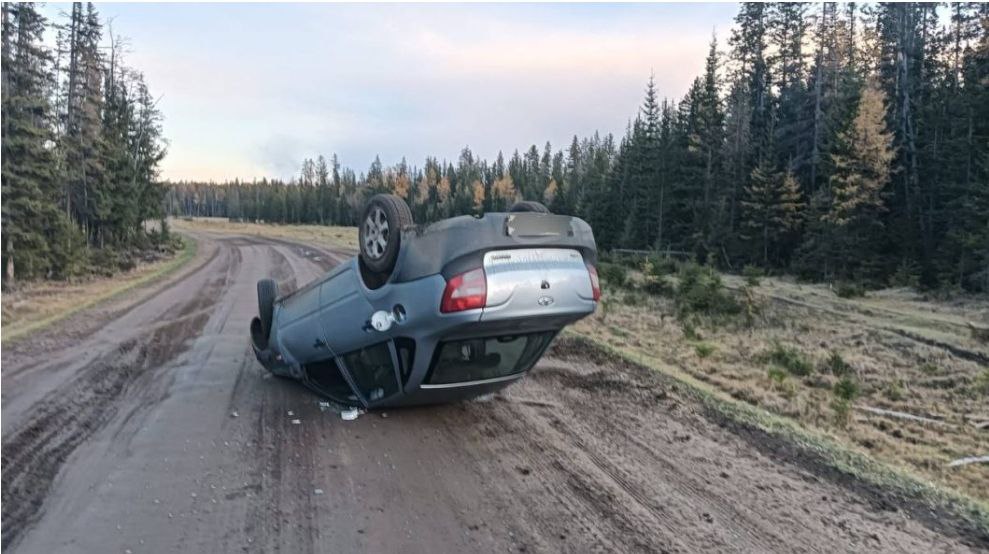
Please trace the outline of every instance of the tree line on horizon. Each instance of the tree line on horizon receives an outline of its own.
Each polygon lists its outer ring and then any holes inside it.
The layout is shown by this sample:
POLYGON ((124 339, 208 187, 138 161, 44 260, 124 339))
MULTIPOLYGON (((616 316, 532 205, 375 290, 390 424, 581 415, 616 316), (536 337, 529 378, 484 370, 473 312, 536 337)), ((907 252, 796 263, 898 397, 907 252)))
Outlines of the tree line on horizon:
POLYGON ((2 4, 2 171, 3 275, 5 288, 17 281, 41 278, 62 279, 86 273, 104 273, 133 264, 134 251, 151 247, 157 239, 145 230, 145 222, 161 217, 165 186, 158 180, 158 165, 165 154, 160 112, 140 72, 123 64, 124 39, 107 33, 92 3, 73 3, 63 22, 49 23, 31 2, 2 4), (55 45, 45 44, 45 32, 54 32, 55 45))
POLYGON ((355 224, 365 199, 378 192, 396 193, 408 201, 418 222, 429 222, 454 215, 503 210, 519 199, 541 200, 554 212, 581 216, 592 225, 601 250, 621 248, 681 253, 731 271, 750 264, 815 280, 850 280, 873 286, 905 285, 989 291, 989 5, 976 3, 929 4, 921 3, 840 4, 744 3, 740 7, 724 53, 713 39, 704 68, 682 99, 660 99, 650 78, 642 105, 622 136, 574 137, 567 148, 554 150, 549 143, 487 161, 465 148, 455 162, 427 158, 421 168, 403 162, 387 168, 377 159, 361 174, 322 157, 305 161, 297 179, 222 183, 171 183, 165 205, 170 214, 219 216, 282 223, 355 224))

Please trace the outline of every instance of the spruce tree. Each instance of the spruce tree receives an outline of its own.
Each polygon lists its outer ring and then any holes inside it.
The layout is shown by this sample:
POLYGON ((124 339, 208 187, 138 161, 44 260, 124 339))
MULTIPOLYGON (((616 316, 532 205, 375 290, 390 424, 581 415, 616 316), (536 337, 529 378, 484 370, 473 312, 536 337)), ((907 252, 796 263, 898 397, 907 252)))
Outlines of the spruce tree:
POLYGON ((657 98, 654 80, 651 76, 646 89, 646 94, 640 112, 640 118, 636 121, 628 147, 628 176, 627 193, 632 206, 625 230, 625 240, 629 247, 643 249, 653 248, 660 245, 665 212, 665 177, 660 170, 660 105, 657 98))
POLYGON ((66 242, 74 244, 72 228, 64 220, 56 205, 57 186, 55 180, 53 155, 49 145, 53 139, 49 95, 52 79, 50 53, 42 46, 45 21, 31 3, 4 3, 2 9, 3 24, 2 31, 3 52, 2 57, 2 215, 4 230, 3 258, 5 286, 10 286, 15 279, 61 274, 76 256, 63 259, 61 246, 66 242), (54 259, 50 244, 53 240, 57 242, 59 259, 54 259))

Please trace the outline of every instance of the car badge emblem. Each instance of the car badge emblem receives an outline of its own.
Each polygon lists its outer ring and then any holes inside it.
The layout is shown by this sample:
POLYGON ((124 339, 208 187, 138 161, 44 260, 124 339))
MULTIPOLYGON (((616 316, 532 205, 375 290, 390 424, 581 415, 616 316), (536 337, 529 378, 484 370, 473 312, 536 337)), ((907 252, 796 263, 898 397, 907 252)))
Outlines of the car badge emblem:
POLYGON ((550 305, 554 303, 554 301, 553 297, 549 296, 543 296, 538 299, 538 304, 545 307, 550 305))

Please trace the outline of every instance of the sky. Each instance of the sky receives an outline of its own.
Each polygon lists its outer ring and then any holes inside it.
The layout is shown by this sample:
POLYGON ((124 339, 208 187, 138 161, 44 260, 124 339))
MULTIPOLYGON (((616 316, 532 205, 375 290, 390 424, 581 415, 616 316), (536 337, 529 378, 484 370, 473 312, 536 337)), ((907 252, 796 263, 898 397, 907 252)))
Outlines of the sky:
MULTIPOLYGON (((143 72, 163 114, 169 153, 162 164, 162 178, 173 180, 221 180, 297 176, 303 159, 336 153, 342 164, 363 172, 378 154, 386 166, 405 158, 419 167, 427 155, 454 161, 465 146, 486 159, 548 141, 556 148, 568 146, 571 138, 599 132, 621 134, 641 101, 647 80, 654 74, 660 97, 681 97, 702 69, 713 32, 723 47, 738 7, 734 4, 398 4, 96 4, 103 20, 112 20, 113 33, 127 38, 126 64, 143 72)), ((69 5, 54 3, 42 8, 47 17, 60 22, 69 5)))

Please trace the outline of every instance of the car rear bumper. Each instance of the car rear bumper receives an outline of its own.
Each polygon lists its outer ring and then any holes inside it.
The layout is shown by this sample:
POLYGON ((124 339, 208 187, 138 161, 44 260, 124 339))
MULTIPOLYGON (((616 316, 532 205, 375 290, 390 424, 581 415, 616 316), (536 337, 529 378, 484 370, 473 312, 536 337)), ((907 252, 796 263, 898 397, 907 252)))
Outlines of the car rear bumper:
POLYGON ((374 407, 413 406, 417 405, 440 404, 461 401, 496 392, 503 389, 525 377, 528 371, 516 374, 494 379, 464 383, 437 385, 421 385, 416 389, 382 403, 374 407))

